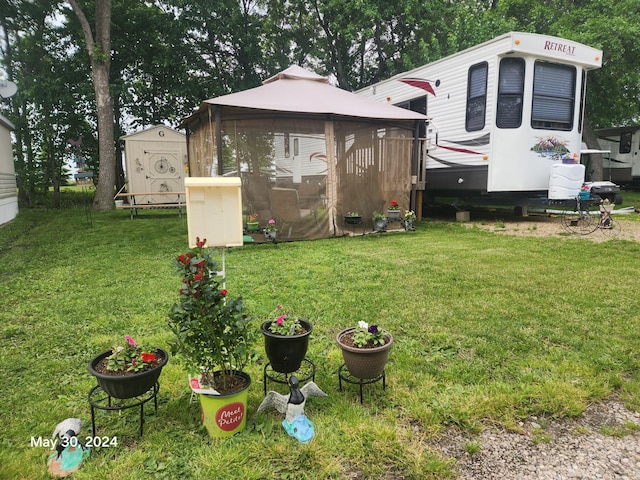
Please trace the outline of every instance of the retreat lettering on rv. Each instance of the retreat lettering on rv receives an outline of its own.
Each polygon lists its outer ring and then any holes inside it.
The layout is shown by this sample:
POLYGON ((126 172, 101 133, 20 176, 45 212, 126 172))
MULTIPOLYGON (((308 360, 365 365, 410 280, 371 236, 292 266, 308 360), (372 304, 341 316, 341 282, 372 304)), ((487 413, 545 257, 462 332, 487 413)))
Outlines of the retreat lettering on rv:
POLYGON ((545 41, 544 50, 556 51, 559 52, 564 53, 571 56, 575 56, 575 47, 567 44, 562 43, 554 42, 548 40, 545 41))

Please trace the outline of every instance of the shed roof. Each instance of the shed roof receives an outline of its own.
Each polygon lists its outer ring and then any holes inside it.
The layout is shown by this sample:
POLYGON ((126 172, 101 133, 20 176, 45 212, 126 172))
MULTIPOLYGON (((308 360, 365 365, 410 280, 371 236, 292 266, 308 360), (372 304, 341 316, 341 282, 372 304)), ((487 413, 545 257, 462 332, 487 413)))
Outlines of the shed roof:
POLYGON ((366 119, 404 121, 425 120, 426 116, 419 113, 370 99, 336 87, 329 84, 328 79, 298 66, 294 65, 262 82, 262 86, 206 100, 201 105, 198 111, 183 121, 181 127, 189 123, 190 118, 197 115, 212 105, 222 107, 223 115, 237 113, 244 114, 257 111, 336 116, 366 119))

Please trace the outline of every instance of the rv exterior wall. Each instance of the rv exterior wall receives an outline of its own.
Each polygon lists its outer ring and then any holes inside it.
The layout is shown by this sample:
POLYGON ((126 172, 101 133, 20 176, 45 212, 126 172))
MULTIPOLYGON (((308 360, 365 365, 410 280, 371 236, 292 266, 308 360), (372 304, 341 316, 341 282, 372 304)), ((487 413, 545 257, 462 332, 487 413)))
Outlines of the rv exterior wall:
POLYGON ((432 119, 427 129, 426 190, 454 192, 474 191, 479 193, 504 192, 526 192, 539 194, 548 191, 551 164, 578 161, 581 141, 580 123, 580 108, 583 71, 601 66, 602 51, 560 38, 517 32, 512 32, 443 59, 391 78, 357 92, 382 102, 398 104, 427 95, 427 116, 432 119), (575 71, 574 94, 571 128, 557 127, 553 129, 534 127, 532 117, 534 70, 544 62, 571 67, 561 69, 569 75, 575 71), (524 88, 521 105, 522 110, 521 123, 517 128, 497 128, 496 123, 500 61, 509 58, 522 58, 524 62, 524 88), (485 63, 487 67, 485 118, 484 127, 469 132, 466 127, 467 91, 469 68, 485 63), (402 78, 417 78, 429 81, 436 95, 402 82, 402 78))
POLYGON ((596 132, 599 139, 600 147, 605 150, 609 150, 611 154, 603 156, 603 178, 616 183, 640 185, 640 126, 633 126, 629 127, 619 127, 599 130, 596 132))

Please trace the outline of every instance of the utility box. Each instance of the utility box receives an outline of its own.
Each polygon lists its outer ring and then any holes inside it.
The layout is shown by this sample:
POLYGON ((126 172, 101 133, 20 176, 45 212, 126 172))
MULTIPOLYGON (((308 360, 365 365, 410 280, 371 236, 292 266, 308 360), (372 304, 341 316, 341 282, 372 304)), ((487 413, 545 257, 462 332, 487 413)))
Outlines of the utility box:
POLYGON ((190 247, 195 247, 197 242, 196 237, 206 240, 206 247, 220 247, 243 246, 242 213, 241 182, 240 177, 186 177, 184 181, 186 196, 186 204, 188 224, 188 237, 190 247))

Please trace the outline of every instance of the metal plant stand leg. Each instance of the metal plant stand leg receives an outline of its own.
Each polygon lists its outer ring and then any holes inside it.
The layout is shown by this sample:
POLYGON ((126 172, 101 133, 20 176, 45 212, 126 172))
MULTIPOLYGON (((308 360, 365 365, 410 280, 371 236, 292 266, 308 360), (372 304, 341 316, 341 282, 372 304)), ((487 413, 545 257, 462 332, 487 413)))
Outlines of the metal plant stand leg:
POLYGON ((159 383, 156 382, 154 386, 142 395, 128 399, 119 399, 122 403, 112 406, 112 397, 104 392, 99 386, 92 387, 88 395, 88 400, 90 404, 92 427, 92 436, 96 437, 95 409, 109 411, 120 411, 140 406, 139 421, 139 435, 143 436, 144 414, 144 404, 153 399, 156 413, 157 413, 157 395, 159 391, 159 383))
POLYGON ((363 402, 363 385, 373 384, 377 382, 382 381, 383 390, 386 390, 386 374, 384 370, 383 370, 382 374, 377 377, 370 379, 359 379, 351 375, 346 369, 346 364, 342 364, 338 370, 339 386, 339 390, 342 391, 342 381, 352 384, 359 385, 360 401, 361 405, 363 402))

